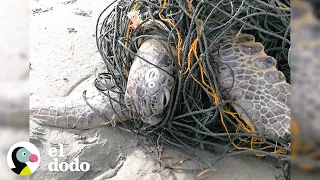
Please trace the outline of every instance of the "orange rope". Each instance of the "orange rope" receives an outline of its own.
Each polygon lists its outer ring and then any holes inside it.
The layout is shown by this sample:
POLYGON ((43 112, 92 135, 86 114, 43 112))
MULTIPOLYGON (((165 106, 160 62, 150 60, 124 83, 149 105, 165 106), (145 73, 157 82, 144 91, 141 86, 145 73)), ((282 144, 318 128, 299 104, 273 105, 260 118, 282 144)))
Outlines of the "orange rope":
MULTIPOLYGON (((179 31, 178 28, 175 28, 176 34, 177 32, 178 39, 178 43, 176 48, 178 52, 178 65, 181 66, 181 53, 182 39, 179 31)), ((159 16, 161 20, 168 23, 173 27, 175 26, 175 25, 171 19, 164 18, 161 14, 162 14, 163 10, 162 8, 159 13, 159 16)), ((165 7, 167 4, 167 0, 164 0, 162 7, 165 7)))
MULTIPOLYGON (((240 147, 233 142, 230 135, 229 136, 229 131, 224 121, 223 117, 222 112, 232 116, 238 123, 238 127, 236 130, 237 133, 241 129, 249 133, 254 133, 255 131, 254 126, 247 120, 242 119, 242 118, 237 116, 237 113, 231 112, 226 109, 222 109, 220 112, 220 119, 223 126, 231 142, 236 149, 241 150, 254 150, 254 145, 260 145, 264 144, 263 139, 258 139, 254 137, 250 138, 250 147, 240 147)), ((214 88, 208 84, 207 85, 206 78, 207 75, 200 61, 199 65, 200 72, 201 82, 194 77, 193 74, 190 74, 191 78, 197 83, 208 90, 208 94, 213 98, 215 104, 218 105, 219 103, 219 99, 215 92, 214 88)), ((197 61, 199 61, 199 58, 197 52, 197 47, 199 40, 199 38, 204 30, 202 23, 198 32, 200 34, 195 39, 190 46, 189 51, 187 57, 187 67, 183 74, 185 75, 191 70, 192 54, 197 61)), ((181 53, 182 39, 179 30, 175 28, 178 38, 178 43, 176 48, 178 52, 178 64, 181 68, 181 53)), ((163 9, 160 9, 159 16, 161 20, 168 23, 173 27, 176 26, 171 19, 164 18, 162 15, 163 9)), ((286 151, 282 149, 276 149, 271 153, 286 153, 286 151)), ((189 0, 190 4, 188 4, 188 9, 192 15, 192 8, 191 4, 193 0, 189 0)), ((263 150, 275 147, 271 146, 264 146, 266 147, 258 148, 259 150, 263 150)), ((164 8, 167 4, 167 0, 164 0, 162 6, 164 8)), ((248 140, 243 141, 240 137, 239 140, 245 142, 249 142, 248 140)), ((266 155, 256 154, 258 156, 264 156, 266 155)), ((204 21, 200 20, 201 23, 204 21)))
MULTIPOLYGON (((130 20, 129 20, 126 32, 126 39, 125 46, 128 47, 128 41, 130 33, 130 20)), ((134 10, 136 10, 138 8, 139 2, 140 1, 137 1, 134 6, 133 9, 134 10)), ((125 70, 127 78, 129 75, 129 68, 127 68, 125 70)))
POLYGON ((193 0, 190 0, 188 6, 189 12, 190 10, 190 14, 192 17, 192 4, 193 0))
MULTIPOLYGON (((203 87, 205 87, 208 89, 208 93, 212 96, 216 105, 220 102, 219 101, 218 97, 215 92, 213 87, 206 83, 206 82, 205 78, 206 74, 202 65, 200 61, 199 65, 201 78, 201 82, 200 82, 191 74, 192 79, 196 82, 203 87)), ((233 113, 227 110, 223 109, 223 112, 232 116, 238 123, 239 127, 247 132, 249 132, 254 133, 255 131, 253 126, 249 121, 245 120, 241 121, 236 115, 236 113, 233 113), (244 125, 243 121, 244 123, 245 121, 246 125, 244 125)), ((199 61, 199 58, 197 54, 197 47, 199 39, 198 36, 193 42, 190 47, 188 54, 187 63, 187 68, 183 74, 184 75, 190 71, 191 65, 191 55, 193 52, 193 54, 197 61, 199 61)), ((253 144, 261 144, 261 142, 255 142, 255 138, 251 138, 250 144, 251 148, 237 146, 233 141, 231 142, 236 149, 243 150, 253 150, 253 144)), ((227 133, 230 140, 231 140, 228 129, 226 126, 221 112, 220 111, 220 116, 222 124, 224 128, 227 133)), ((200 37, 203 31, 203 25, 202 23, 198 32, 200 37)), ((204 21, 200 20, 201 23, 204 21)), ((190 7, 189 11, 191 9, 191 5, 190 7)))
MULTIPOLYGON (((192 79, 200 85, 205 87, 207 88, 209 93, 212 97, 213 98, 216 105, 220 102, 215 92, 213 87, 206 83, 206 82, 205 78, 206 74, 203 67, 201 63, 199 63, 200 72, 201 78, 201 82, 200 82, 191 74, 192 79)), ((223 108, 223 112, 230 115, 237 121, 238 125, 237 132, 240 128, 246 132, 250 133, 254 133, 255 131, 254 126, 247 120, 245 120, 236 116, 237 113, 234 113, 229 111, 223 108)), ((220 119, 223 126, 231 142, 236 149, 241 150, 254 150, 254 144, 264 144, 263 141, 258 141, 257 138, 251 137, 250 143, 250 147, 240 147, 233 142, 230 137, 228 129, 224 121, 221 110, 220 112, 220 119)), ((199 58, 197 54, 197 45, 199 40, 198 36, 193 42, 190 47, 188 54, 187 64, 188 62, 187 68, 183 74, 185 75, 186 73, 190 71, 191 65, 191 56, 192 52, 197 61, 199 61, 199 58)), ((286 153, 286 151, 282 149, 278 149, 278 150, 275 149, 273 153, 286 153)), ((203 30, 203 24, 201 24, 200 29, 199 32, 198 30, 200 37, 203 30)), ((259 150, 262 150, 270 148, 275 148, 271 146, 267 146, 263 148, 259 148, 259 150)), ((256 154, 258 156, 264 156, 266 155, 256 154)), ((204 21, 200 20, 201 23, 204 21)))
POLYGON ((239 126, 247 132, 249 132, 254 133, 255 131, 255 130, 252 124, 249 124, 251 123, 247 120, 245 120, 241 119, 247 124, 245 126, 244 123, 235 115, 238 113, 231 112, 225 109, 224 110, 225 113, 230 115, 238 122, 239 126))
MULTIPOLYGON (((199 65, 201 76, 201 82, 203 83, 199 83, 199 81, 196 81, 196 82, 202 86, 204 86, 208 89, 209 93, 213 98, 216 105, 217 105, 219 101, 217 96, 215 93, 214 88, 207 84, 205 80, 205 76, 206 74, 203 67, 201 63, 199 63, 199 65)), ((193 42, 190 47, 188 55, 187 64, 188 62, 187 68, 183 74, 184 75, 188 72, 190 71, 191 65, 191 56, 192 52, 197 61, 199 61, 199 58, 197 54, 197 47, 199 39, 198 36, 193 42)), ((200 28, 199 32, 198 30, 200 37, 203 31, 203 24, 201 24, 200 28)), ((195 80, 195 77, 193 76, 191 77, 195 80)), ((201 23, 204 21, 200 20, 201 23)))
MULTIPOLYGON (((128 41, 130 33, 130 22, 129 20, 126 32, 126 39, 125 46, 128 47, 128 41)), ((137 1, 134 6, 133 9, 134 11, 138 8, 139 2, 140 1, 137 1)))
POLYGON ((195 56, 196 56, 196 51, 198 40, 198 39, 197 37, 191 45, 191 48, 189 49, 188 58, 188 65, 186 71, 182 74, 184 75, 190 71, 191 63, 191 55, 193 51, 195 56))

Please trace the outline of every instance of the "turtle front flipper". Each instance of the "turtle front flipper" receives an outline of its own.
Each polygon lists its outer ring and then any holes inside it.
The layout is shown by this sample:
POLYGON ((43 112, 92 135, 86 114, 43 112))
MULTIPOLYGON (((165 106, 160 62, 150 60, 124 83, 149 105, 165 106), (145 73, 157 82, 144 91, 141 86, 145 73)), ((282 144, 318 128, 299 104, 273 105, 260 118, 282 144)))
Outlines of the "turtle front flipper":
POLYGON ((130 114, 122 103, 122 99, 121 94, 117 93, 117 88, 113 87, 113 89, 104 91, 104 94, 96 89, 98 88, 92 86, 87 89, 81 94, 75 94, 71 96, 64 97, 58 98, 54 98, 34 99, 30 98, 30 120, 34 121, 41 125, 45 125, 49 126, 82 130, 98 127, 109 125, 112 123, 116 123, 121 121, 125 121, 130 118, 130 114))
POLYGON ((290 135, 290 118, 289 99, 291 86, 286 82, 284 74, 276 68, 277 61, 272 57, 267 55, 264 51, 264 47, 261 43, 255 42, 254 36, 247 34, 241 34, 237 36, 228 36, 222 39, 219 54, 221 58, 219 65, 219 79, 221 87, 225 90, 223 95, 225 99, 232 100, 232 107, 239 113, 241 117, 249 121, 255 128, 255 132, 277 138, 282 138, 287 139, 290 135))

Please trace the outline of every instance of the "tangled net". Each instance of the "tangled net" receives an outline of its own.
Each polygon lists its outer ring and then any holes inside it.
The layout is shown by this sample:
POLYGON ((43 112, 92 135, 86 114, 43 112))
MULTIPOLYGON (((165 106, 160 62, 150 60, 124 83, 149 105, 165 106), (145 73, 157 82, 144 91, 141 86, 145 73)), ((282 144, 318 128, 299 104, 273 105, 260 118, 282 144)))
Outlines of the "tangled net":
MULTIPOLYGON (((184 151, 195 156, 195 152, 199 152, 204 149, 212 151, 223 148, 223 153, 215 152, 217 157, 216 163, 223 157, 239 154, 250 154, 260 156, 271 156, 283 162, 283 168, 288 178, 289 168, 285 168, 289 162, 290 147, 286 141, 272 138, 253 133, 251 125, 239 117, 232 109, 229 103, 222 99, 217 80, 217 75, 215 71, 206 72, 204 67, 215 66, 215 63, 201 62, 195 60, 198 56, 215 53, 218 46, 217 42, 227 33, 234 30, 251 34, 255 36, 257 41, 262 43, 265 47, 265 52, 278 60, 278 69, 284 73, 290 83, 290 59, 288 55, 290 44, 290 0, 204 0, 200 1, 194 0, 159 1, 155 0, 119 0, 114 2, 103 11, 99 17, 96 29, 96 40, 98 49, 107 67, 108 71, 117 81, 117 85, 120 90, 120 94, 125 95, 127 78, 134 56, 138 49, 137 43, 132 37, 137 34, 135 30, 131 30, 127 13, 133 10, 139 10, 143 20, 157 19, 165 23, 169 31, 161 27, 151 27, 166 39, 168 44, 172 44, 178 49, 178 55, 175 63, 181 73, 188 69, 193 73, 177 75, 176 80, 177 84, 173 90, 174 95, 169 104, 168 112, 163 122, 155 126, 149 126, 139 121, 135 121, 135 126, 133 130, 140 137, 147 136, 154 142, 161 142, 184 151), (190 51, 194 52, 194 56, 187 56, 190 51), (189 67, 190 61, 195 62, 189 67), (207 82, 212 82, 213 87, 207 82)), ((139 35, 142 39, 151 38, 151 35, 139 35)), ((213 59, 220 58, 216 56, 209 57, 213 59)))

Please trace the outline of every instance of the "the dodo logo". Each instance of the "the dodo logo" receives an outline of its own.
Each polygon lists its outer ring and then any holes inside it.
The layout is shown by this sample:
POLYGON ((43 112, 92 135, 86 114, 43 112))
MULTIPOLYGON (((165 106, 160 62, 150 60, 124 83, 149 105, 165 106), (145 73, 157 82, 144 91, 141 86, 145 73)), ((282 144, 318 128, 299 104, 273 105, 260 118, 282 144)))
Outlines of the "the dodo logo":
POLYGON ((8 164, 12 171, 21 176, 27 176, 31 174, 39 167, 40 161, 40 154, 38 149, 32 144, 28 142, 19 142, 15 144, 9 149, 7 156, 7 160, 8 164))

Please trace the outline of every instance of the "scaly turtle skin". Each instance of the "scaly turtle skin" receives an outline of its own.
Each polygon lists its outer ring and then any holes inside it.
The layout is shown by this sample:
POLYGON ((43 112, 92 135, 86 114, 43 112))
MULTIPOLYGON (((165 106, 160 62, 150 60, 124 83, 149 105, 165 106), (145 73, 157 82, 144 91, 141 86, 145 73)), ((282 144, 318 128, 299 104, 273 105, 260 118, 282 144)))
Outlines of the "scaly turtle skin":
MULTIPOLYGON (((176 56, 176 49, 168 46, 166 41, 162 40, 165 37, 157 35, 157 32, 153 32, 153 30, 149 30, 147 34, 152 35, 152 39, 147 39, 142 42, 140 46, 137 54, 130 69, 125 96, 125 102, 127 107, 136 114, 138 114, 138 118, 151 125, 155 125, 161 122, 165 115, 165 111, 170 100, 172 89, 175 83, 175 77, 177 70, 174 64, 173 60, 168 51, 170 47, 173 56, 176 56)), ((150 20, 144 24, 142 28, 139 28, 139 31, 147 31, 148 27, 156 25, 166 28, 166 27, 161 21, 155 20, 150 20)), ((133 16, 138 22, 142 22, 137 16, 135 13, 133 16)))
POLYGON ((161 44, 158 40, 152 39, 148 39, 140 46, 139 50, 138 55, 135 59, 133 64, 130 70, 125 98, 125 102, 128 108, 134 112, 141 115, 141 120, 149 124, 154 125, 159 123, 163 118, 165 109, 170 101, 171 93, 172 88, 174 84, 174 76, 175 69, 173 65, 173 61, 170 56, 163 44, 161 44), (140 58, 141 57, 147 60, 147 62, 140 58), (157 68, 160 67, 161 69, 157 68))
POLYGON ((219 53, 221 57, 221 64, 219 68, 219 80, 220 84, 227 93, 224 93, 224 99, 233 101, 232 104, 233 108, 245 119, 250 121, 254 126, 256 132, 265 134, 272 137, 281 138, 288 138, 290 134, 290 112, 289 105, 290 89, 291 85, 286 82, 284 74, 276 69, 277 61, 272 57, 267 55, 264 51, 264 47, 261 43, 255 42, 254 36, 247 34, 240 34, 237 36, 227 36, 222 39, 219 53))
POLYGON ((30 120, 36 121, 37 123, 46 125, 51 126, 63 128, 70 128, 82 130, 87 129, 103 126, 118 122, 127 120, 132 117, 132 116, 125 107, 118 103, 117 101, 121 102, 121 96, 116 92, 120 90, 114 85, 114 79, 109 79, 106 84, 110 89, 106 92, 112 99, 97 90, 96 87, 92 86, 87 89, 84 94, 77 94, 70 96, 58 98, 34 99, 30 99, 30 120), (86 97, 87 101, 92 107, 92 108, 88 106, 82 97, 86 97), (95 112, 91 109, 94 109, 98 112, 95 112))

